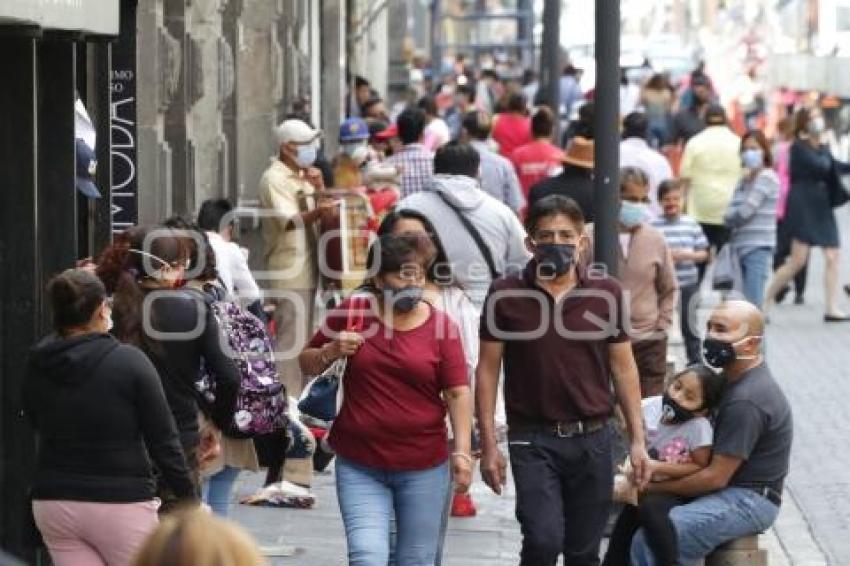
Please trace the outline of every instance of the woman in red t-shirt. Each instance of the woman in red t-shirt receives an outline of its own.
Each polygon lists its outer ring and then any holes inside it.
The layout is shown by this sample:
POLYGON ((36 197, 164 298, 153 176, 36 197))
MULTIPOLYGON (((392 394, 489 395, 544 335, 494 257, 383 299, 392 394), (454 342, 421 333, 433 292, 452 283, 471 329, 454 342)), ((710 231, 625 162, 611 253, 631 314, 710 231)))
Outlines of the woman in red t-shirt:
POLYGON ((389 553, 389 525, 391 513, 396 517, 398 535, 395 558, 400 565, 431 565, 435 560, 445 499, 434 494, 445 493, 450 481, 445 416, 447 405, 455 440, 451 463, 454 480, 462 490, 469 487, 472 472, 470 391, 462 343, 451 319, 422 300, 427 265, 433 256, 424 239, 410 235, 384 235, 369 250, 368 271, 375 274, 366 286, 367 292, 348 299, 329 314, 323 326, 300 355, 301 369, 307 374, 318 375, 340 357, 348 356, 342 407, 330 433, 329 442, 337 454, 336 473, 337 492, 347 536, 349 565, 387 564, 389 553), (359 328, 346 328, 347 322, 361 317, 359 328))

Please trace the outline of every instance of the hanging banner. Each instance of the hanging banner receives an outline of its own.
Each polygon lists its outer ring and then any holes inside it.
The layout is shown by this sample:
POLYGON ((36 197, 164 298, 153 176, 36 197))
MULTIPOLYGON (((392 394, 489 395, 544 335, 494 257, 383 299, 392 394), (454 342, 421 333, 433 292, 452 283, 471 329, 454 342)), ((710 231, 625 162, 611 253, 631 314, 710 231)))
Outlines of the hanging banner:
POLYGON ((111 188, 113 233, 120 233, 138 223, 137 129, 136 72, 136 13, 137 5, 135 0, 121 0, 121 28, 119 40, 112 46, 111 107, 110 117, 111 123, 112 184, 111 188))

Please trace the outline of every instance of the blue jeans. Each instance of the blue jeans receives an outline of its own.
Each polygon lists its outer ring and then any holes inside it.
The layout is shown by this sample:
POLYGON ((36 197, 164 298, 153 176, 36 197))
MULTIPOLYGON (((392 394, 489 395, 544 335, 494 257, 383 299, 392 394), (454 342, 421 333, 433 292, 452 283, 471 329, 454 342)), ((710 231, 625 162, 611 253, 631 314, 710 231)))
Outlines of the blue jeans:
POLYGON ((740 257, 743 281, 743 290, 745 298, 757 307, 761 308, 764 298, 764 292, 766 283, 772 267, 773 251, 771 248, 764 247, 752 250, 740 257))
MULTIPOLYGON (((679 549, 679 562, 682 566, 693 564, 705 557, 722 544, 741 537, 756 534, 766 530, 772 525, 779 513, 779 507, 754 491, 745 488, 731 487, 699 498, 685 505, 674 508, 669 515, 677 533, 679 549)), ((631 566, 654 566, 658 564, 647 543, 644 532, 641 528, 634 538, 631 547, 631 566)))
POLYGON ((240 472, 239 468, 228 466, 224 466, 222 470, 211 476, 203 482, 202 489, 202 497, 204 502, 209 505, 215 514, 223 517, 227 517, 233 487, 240 472))
POLYGON ((449 481, 449 469, 447 461, 430 469, 411 471, 390 471, 366 467, 337 456, 336 467, 336 483, 338 500, 346 532, 349 566, 386 566, 389 558, 389 525, 391 515, 395 515, 398 533, 395 554, 396 563, 407 566, 433 566, 436 559, 445 499, 441 496, 446 492, 449 481))

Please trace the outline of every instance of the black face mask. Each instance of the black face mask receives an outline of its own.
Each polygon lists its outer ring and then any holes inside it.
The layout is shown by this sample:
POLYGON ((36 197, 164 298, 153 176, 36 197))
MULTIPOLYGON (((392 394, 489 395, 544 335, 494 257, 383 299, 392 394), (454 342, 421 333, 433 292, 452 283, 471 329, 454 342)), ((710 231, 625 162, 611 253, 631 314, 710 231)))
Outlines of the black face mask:
POLYGON ((662 397, 662 421, 667 424, 680 424, 692 419, 696 416, 695 412, 684 408, 677 402, 673 399, 665 392, 662 397))
POLYGON ((421 301, 423 296, 424 288, 410 284, 409 286, 399 288, 387 286, 384 291, 394 310, 403 313, 408 313, 414 310, 421 301))
POLYGON ((544 277, 557 277, 566 274, 575 262, 575 256, 576 246, 573 244, 536 244, 538 268, 538 274, 544 277))
POLYGON ((732 343, 723 341, 708 337, 703 340, 702 346, 702 350, 704 361, 710 366, 717 369, 725 368, 737 360, 737 355, 732 343))

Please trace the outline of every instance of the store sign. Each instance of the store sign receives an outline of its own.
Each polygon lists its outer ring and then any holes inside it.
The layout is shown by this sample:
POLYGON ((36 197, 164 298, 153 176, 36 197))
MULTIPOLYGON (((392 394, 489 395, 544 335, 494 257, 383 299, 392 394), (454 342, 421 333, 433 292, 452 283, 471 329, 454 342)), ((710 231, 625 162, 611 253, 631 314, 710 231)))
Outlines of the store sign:
POLYGON ((45 29, 76 31, 102 35, 117 35, 119 31, 119 0, 1 0, 0 5, 0 25, 35 25, 45 29))

